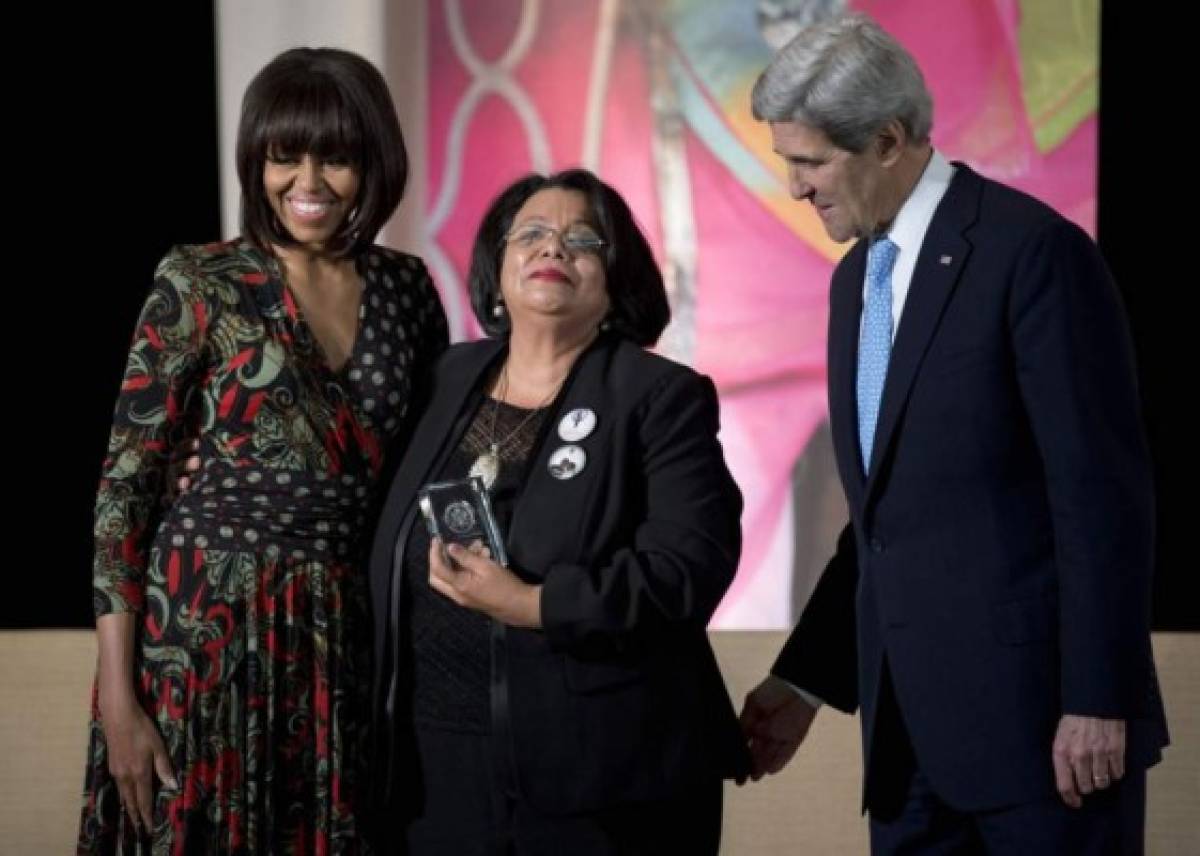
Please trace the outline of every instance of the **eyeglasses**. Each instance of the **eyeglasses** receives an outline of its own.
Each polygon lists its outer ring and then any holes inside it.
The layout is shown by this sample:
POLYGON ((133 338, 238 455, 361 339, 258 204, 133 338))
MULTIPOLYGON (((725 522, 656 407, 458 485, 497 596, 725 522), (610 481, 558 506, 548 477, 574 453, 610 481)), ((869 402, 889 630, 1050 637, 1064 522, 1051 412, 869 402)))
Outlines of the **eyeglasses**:
POLYGON ((572 255, 585 254, 598 255, 607 242, 596 233, 594 229, 584 224, 576 224, 561 230, 539 223, 529 223, 513 229, 505 237, 506 242, 525 250, 529 250, 539 247, 552 235, 557 235, 562 246, 572 255))

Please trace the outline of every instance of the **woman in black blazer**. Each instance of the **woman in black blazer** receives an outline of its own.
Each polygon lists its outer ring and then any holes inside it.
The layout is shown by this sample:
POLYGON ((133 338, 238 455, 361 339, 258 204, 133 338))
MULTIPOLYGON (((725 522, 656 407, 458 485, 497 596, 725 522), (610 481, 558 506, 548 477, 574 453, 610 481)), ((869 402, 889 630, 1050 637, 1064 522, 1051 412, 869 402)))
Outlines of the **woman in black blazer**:
POLYGON ((665 289, 648 244, 617 192, 585 170, 520 179, 501 194, 486 214, 475 242, 470 277, 473 308, 490 339, 451 348, 435 371, 427 407, 388 493, 369 567, 376 626, 380 754, 388 803, 382 826, 394 849, 420 854, 554 854, 717 853, 720 832, 721 778, 745 776, 747 752, 705 632, 707 622, 733 578, 739 556, 741 496, 722 459, 715 389, 707 377, 643 349, 656 340, 670 318, 665 289), (509 564, 429 538, 416 504, 421 485, 471 475, 484 479, 502 531, 509 564))

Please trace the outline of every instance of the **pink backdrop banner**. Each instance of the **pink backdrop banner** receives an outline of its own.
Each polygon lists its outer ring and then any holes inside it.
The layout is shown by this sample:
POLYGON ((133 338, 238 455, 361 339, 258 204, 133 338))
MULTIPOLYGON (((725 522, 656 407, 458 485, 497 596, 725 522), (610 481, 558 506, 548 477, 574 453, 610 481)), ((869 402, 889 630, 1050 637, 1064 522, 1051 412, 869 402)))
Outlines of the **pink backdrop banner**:
MULTIPOLYGON (((575 0, 439 0, 429 5, 427 257, 444 295, 457 338, 479 336, 463 289, 473 234, 488 203, 505 184, 528 171, 545 172, 582 164, 595 169, 626 197, 663 262, 667 262, 670 229, 685 222, 694 238, 688 259, 694 274, 688 286, 693 307, 682 332, 691 344, 683 357, 716 381, 722 400, 722 438, 731 467, 745 495, 745 550, 737 579, 713 622, 717 628, 773 629, 792 623, 792 587, 812 584, 796 578, 798 563, 792 521, 809 500, 793 490, 793 469, 826 416, 825 359, 828 284, 832 267, 846 248, 829 243, 806 206, 787 199, 782 166, 772 154, 766 128, 749 117, 748 91, 790 22, 764 19, 756 3, 713 0, 582 2, 575 0), (664 178, 664 162, 683 175, 664 178)), ((916 55, 935 99, 934 143, 944 154, 1046 201, 1091 232, 1095 225, 1096 134, 1094 40, 1064 27, 1022 27, 1026 13, 1016 0, 948 4, 939 0, 883 0, 848 5, 868 11, 916 55), (1071 75, 1035 75, 1046 57, 1074 59, 1071 75), (1058 129, 1051 144, 1037 128, 1058 129)), ((846 3, 794 3, 799 15, 836 11, 846 3)))

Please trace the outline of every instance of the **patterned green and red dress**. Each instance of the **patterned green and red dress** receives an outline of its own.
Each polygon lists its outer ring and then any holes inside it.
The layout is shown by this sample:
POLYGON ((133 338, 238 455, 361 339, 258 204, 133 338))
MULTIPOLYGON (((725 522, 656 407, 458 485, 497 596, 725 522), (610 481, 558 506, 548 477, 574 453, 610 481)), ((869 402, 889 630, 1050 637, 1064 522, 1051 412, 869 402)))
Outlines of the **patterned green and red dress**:
POLYGON ((364 288, 355 343, 345 365, 329 367, 272 257, 240 241, 175 249, 162 261, 138 323, 117 404, 96 505, 94 587, 95 613, 139 612, 134 678, 143 705, 163 736, 181 788, 156 792, 154 829, 139 843, 120 807, 94 695, 78 852, 177 854, 361 854, 368 756, 370 649, 364 555, 370 536, 372 503, 390 446, 409 419, 413 389, 448 343, 444 312, 420 260, 373 246, 357 262, 364 288), (173 443, 199 436, 203 466, 187 493, 163 508, 164 484, 173 443))

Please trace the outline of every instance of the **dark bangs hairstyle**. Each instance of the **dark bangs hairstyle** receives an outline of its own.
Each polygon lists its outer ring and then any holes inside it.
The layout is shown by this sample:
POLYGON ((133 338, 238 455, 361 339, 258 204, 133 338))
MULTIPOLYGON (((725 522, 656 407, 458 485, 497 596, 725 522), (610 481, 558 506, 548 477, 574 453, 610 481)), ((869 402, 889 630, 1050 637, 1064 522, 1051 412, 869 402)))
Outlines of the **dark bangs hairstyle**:
POLYGON ((357 168, 361 183, 350 214, 330 240, 330 249, 338 256, 355 256, 368 246, 398 206, 407 181, 408 159, 398 118, 385 79, 371 63, 352 52, 331 48, 295 48, 278 55, 255 76, 244 95, 236 145, 236 162, 241 191, 241 220, 244 237, 268 252, 271 244, 286 246, 295 244, 274 213, 263 185, 264 165, 269 153, 296 156, 310 154, 322 160, 343 159, 357 168))

